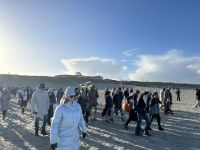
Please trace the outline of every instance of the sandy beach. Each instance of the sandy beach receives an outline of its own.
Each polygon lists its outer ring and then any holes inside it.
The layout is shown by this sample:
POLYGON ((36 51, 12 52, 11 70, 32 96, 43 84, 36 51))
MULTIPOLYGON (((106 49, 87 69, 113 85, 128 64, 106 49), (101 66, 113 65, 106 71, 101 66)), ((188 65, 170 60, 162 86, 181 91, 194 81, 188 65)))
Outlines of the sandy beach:
MULTIPOLYGON (((157 128, 157 123, 155 119, 151 126, 154 131, 150 131, 153 137, 148 137, 144 136, 140 137, 135 136, 134 133, 136 122, 131 122, 129 125, 129 130, 125 130, 123 126, 124 122, 122 122, 119 118, 115 117, 114 123, 108 123, 103 119, 101 117, 101 113, 104 103, 103 92, 101 92, 99 100, 98 116, 97 121, 92 121, 88 128, 88 135, 86 139, 81 138, 81 150, 145 150, 149 149, 156 150, 160 149, 167 150, 200 150, 200 108, 193 110, 192 107, 196 101, 195 100, 195 90, 181 90, 181 101, 179 102, 176 101, 176 96, 172 90, 173 98, 173 104, 172 108, 174 111, 174 115, 165 116, 161 110, 161 122, 165 130, 160 132, 157 128)), ((50 150, 49 137, 49 126, 47 127, 47 131, 48 135, 46 136, 34 137, 34 131, 33 118, 31 114, 27 111, 22 115, 16 99, 12 99, 10 103, 10 109, 7 116, 8 116, 4 122, 2 119, 2 114, 0 117, 0 149, 5 150, 50 150)), ((153 91, 159 89, 149 89, 153 91)), ((138 89, 147 89, 139 87, 138 89)), ((143 127, 144 123, 143 121, 142 125, 143 127)))

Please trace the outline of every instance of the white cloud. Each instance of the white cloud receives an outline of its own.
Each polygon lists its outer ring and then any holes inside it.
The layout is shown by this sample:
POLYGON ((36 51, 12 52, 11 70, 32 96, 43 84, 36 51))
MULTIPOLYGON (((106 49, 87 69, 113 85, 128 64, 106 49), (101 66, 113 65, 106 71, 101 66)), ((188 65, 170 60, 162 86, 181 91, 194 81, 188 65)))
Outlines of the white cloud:
POLYGON ((135 54, 136 49, 129 49, 131 50, 127 50, 123 52, 123 55, 127 57, 133 56, 134 52, 135 54))
POLYGON ((138 59, 135 64, 136 66, 136 71, 129 73, 129 79, 133 80, 146 81, 154 81, 169 82, 190 83, 200 83, 200 57, 185 57, 181 51, 174 49, 173 49, 164 54, 160 55, 142 55, 138 56, 138 59))
POLYGON ((74 74, 79 71, 80 72, 84 75, 88 75, 92 76, 99 75, 103 76, 105 78, 118 79, 122 79, 126 73, 127 67, 125 66, 123 66, 116 62, 115 59, 105 58, 93 57, 89 57, 91 58, 85 58, 67 59, 63 59, 61 60, 64 65, 65 65, 67 75, 68 74, 74 74))

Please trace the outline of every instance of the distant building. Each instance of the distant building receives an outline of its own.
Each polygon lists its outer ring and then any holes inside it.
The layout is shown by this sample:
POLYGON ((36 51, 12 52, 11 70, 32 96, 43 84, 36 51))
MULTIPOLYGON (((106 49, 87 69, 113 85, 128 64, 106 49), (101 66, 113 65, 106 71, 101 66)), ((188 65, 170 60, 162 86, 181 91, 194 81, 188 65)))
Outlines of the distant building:
POLYGON ((81 72, 76 72, 76 74, 74 75, 78 76, 82 76, 81 72))

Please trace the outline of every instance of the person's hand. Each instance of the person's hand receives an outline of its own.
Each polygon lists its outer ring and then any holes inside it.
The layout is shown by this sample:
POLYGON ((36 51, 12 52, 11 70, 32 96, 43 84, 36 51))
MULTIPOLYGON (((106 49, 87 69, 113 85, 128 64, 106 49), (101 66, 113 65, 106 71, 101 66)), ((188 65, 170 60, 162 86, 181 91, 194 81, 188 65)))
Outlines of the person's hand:
POLYGON ((33 114, 37 114, 37 112, 33 112, 33 114))
POLYGON ((57 148, 57 143, 53 144, 51 144, 51 148, 54 150, 57 148))
POLYGON ((83 132, 83 139, 85 139, 87 135, 88 134, 83 132))

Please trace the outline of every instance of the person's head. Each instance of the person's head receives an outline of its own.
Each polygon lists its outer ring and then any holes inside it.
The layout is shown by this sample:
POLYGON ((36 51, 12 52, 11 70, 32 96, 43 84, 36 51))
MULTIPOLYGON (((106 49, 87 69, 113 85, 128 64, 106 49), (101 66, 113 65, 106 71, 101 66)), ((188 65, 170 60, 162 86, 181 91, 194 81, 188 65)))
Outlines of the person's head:
POLYGON ((135 94, 138 95, 140 94, 140 91, 138 90, 136 90, 135 94))
POLYGON ((108 89, 105 93, 105 97, 106 96, 110 95, 110 91, 108 89))
POLYGON ((52 95, 54 91, 53 88, 49 88, 48 90, 48 94, 51 95, 52 95))
POLYGON ((45 90, 45 83, 40 83, 38 88, 41 90, 45 90))
POLYGON ((67 87, 65 91, 65 96, 68 100, 72 102, 72 101, 76 100, 76 94, 73 88, 69 87, 67 87))
POLYGON ((152 97, 157 98, 158 98, 158 92, 156 91, 154 91, 152 97))
POLYGON ((130 92, 131 93, 133 93, 133 89, 131 87, 130 92))
POLYGON ((74 90, 77 97, 80 93, 80 92, 79 88, 75 88, 74 90))

